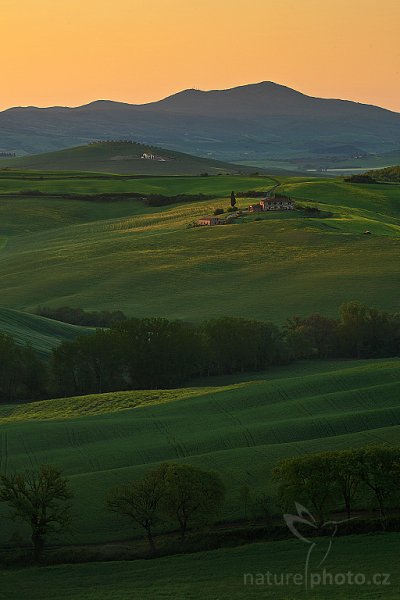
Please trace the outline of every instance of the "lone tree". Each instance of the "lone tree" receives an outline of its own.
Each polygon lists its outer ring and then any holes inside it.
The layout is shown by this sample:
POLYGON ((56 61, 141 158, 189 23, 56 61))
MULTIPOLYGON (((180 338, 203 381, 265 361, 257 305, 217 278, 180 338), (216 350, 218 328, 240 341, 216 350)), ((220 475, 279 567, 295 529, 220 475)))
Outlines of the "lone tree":
POLYGON ((236 204, 236 198, 235 193, 233 190, 231 193, 231 207, 234 208, 236 204))
POLYGON ((321 453, 281 460, 272 473, 279 485, 278 492, 282 505, 286 509, 292 506, 295 502, 299 502, 310 508, 314 514, 318 527, 322 526, 328 517, 338 497, 338 488, 334 476, 333 464, 328 453, 321 453))
POLYGON ((151 471, 139 480, 134 481, 128 485, 118 487, 111 491, 106 505, 109 510, 132 520, 145 529, 150 549, 152 553, 156 553, 156 548, 153 536, 153 527, 158 518, 158 511, 160 502, 164 493, 165 485, 166 464, 161 466, 151 471))
POLYGON ((14 520, 20 520, 29 524, 31 528, 31 537, 33 548, 33 558, 34 562, 40 562, 43 553, 46 537, 51 532, 59 532, 65 530, 70 524, 70 512, 71 506, 69 502, 73 495, 68 487, 68 482, 57 469, 48 465, 42 465, 38 472, 21 474, 7 475, 0 476, 0 501, 7 503, 11 510, 10 518, 14 520))
POLYGON ((180 532, 181 541, 184 541, 189 522, 197 517, 205 520, 210 521, 223 505, 225 494, 225 486, 217 473, 204 471, 192 465, 168 464, 165 473, 165 490, 162 502, 162 508, 166 516, 178 521, 180 532))

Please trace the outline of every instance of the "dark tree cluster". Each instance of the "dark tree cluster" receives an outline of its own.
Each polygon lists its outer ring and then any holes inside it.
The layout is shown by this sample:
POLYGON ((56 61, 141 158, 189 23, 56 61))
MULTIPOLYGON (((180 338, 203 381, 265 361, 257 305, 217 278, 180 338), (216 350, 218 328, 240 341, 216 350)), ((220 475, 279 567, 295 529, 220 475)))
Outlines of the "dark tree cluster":
POLYGON ((400 314, 392 314, 369 307, 357 301, 352 301, 343 304, 340 308, 340 319, 334 319, 325 317, 317 313, 305 318, 297 316, 288 319, 284 326, 286 340, 294 358, 328 358, 333 357, 362 359, 391 357, 400 355, 400 314))
POLYGON ((57 308, 45 307, 39 306, 35 311, 36 314, 47 318, 75 325, 93 327, 111 327, 117 323, 127 319, 126 315, 121 311, 88 311, 78 308, 74 308, 66 306, 57 308))
POLYGON ((118 487, 111 490, 107 502, 107 508, 111 511, 138 524, 144 528, 151 552, 155 553, 154 528, 157 524, 162 522, 177 526, 180 533, 180 541, 184 542, 190 523, 209 523, 222 508, 225 496, 225 488, 220 476, 216 473, 185 464, 166 463, 154 468, 140 479, 118 487))
POLYGON ((161 318, 147 319, 132 319, 119 323, 106 331, 98 330, 95 334, 81 336, 72 342, 64 342, 53 351, 50 368, 55 394, 63 396, 77 395, 127 389, 157 389, 178 387, 194 376, 228 374, 240 371, 263 370, 270 365, 281 364, 288 361, 288 353, 280 330, 272 324, 227 317, 208 321, 197 327, 178 321, 170 321, 161 318))
POLYGON ((48 380, 47 368, 30 345, 22 346, 18 345, 11 336, 0 332, 0 402, 5 402, 17 400, 26 400, 42 398, 46 395, 46 391, 48 380))
POLYGON ((340 509, 346 512, 347 518, 351 518, 355 506, 365 508, 377 509, 383 528, 385 528, 389 509, 398 505, 400 489, 400 447, 377 445, 333 452, 326 452, 286 459, 280 462, 274 471, 274 477, 278 484, 278 490, 281 503, 284 509, 292 509, 296 502, 307 507, 314 516, 319 527, 330 518, 331 511, 340 509))
POLYGON ((345 181, 351 183, 368 183, 372 184, 381 183, 400 183, 400 165, 396 165, 389 167, 367 171, 366 173, 360 174, 355 174, 345 178, 345 181))
POLYGON ((32 348, 20 346, 8 335, 0 334, 0 402, 42 398, 52 396, 70 396, 130 389, 161 389, 178 387, 188 382, 190 378, 266 370, 272 365, 283 365, 297 359, 353 358, 360 359, 393 357, 400 355, 400 315, 387 313, 354 301, 341 305, 339 320, 315 313, 307 317, 293 316, 281 328, 271 323, 235 317, 220 317, 195 325, 181 321, 171 321, 161 318, 127 319, 118 311, 107 313, 85 313, 76 309, 65 309, 64 320, 78 324, 94 325, 96 321, 101 327, 91 334, 81 335, 73 341, 65 341, 54 349, 48 365, 42 362, 32 348), (107 322, 111 323, 110 328, 105 327, 107 322))
POLYGON ((374 184, 378 183, 376 179, 372 176, 366 173, 364 174, 354 174, 345 178, 344 180, 349 183, 364 184, 374 184))

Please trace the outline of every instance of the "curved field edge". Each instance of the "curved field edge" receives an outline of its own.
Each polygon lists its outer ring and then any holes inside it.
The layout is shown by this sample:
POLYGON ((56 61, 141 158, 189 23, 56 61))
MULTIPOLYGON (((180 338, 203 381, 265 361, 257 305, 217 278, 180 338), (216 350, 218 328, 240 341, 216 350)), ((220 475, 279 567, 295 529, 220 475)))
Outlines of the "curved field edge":
POLYGON ((38 353, 42 358, 46 358, 50 354, 52 349, 61 343, 62 341, 75 339, 79 335, 89 333, 94 331, 92 328, 82 327, 60 322, 35 315, 7 308, 0 307, 0 332, 10 335, 20 344, 30 344, 38 353))
POLYGON ((263 398, 272 404, 275 400, 280 415, 284 413, 289 402, 297 402, 301 397, 310 400, 321 396, 321 377, 327 402, 333 402, 332 395, 338 402, 332 407, 337 411, 340 397, 345 396, 340 404, 347 402, 347 394, 362 394, 367 390, 372 391, 381 387, 396 385, 400 377, 400 361, 396 359, 382 359, 374 361, 365 360, 331 361, 305 361, 285 367, 276 367, 265 373, 260 373, 210 378, 206 380, 210 385, 164 390, 135 390, 88 395, 31 402, 20 405, 3 405, 0 415, 0 423, 22 421, 56 419, 66 419, 112 413, 130 409, 196 398, 202 398, 221 393, 229 394, 231 403, 237 391, 240 398, 246 393, 258 399, 261 391, 263 398), (342 391, 336 390, 338 378, 346 389, 342 391))

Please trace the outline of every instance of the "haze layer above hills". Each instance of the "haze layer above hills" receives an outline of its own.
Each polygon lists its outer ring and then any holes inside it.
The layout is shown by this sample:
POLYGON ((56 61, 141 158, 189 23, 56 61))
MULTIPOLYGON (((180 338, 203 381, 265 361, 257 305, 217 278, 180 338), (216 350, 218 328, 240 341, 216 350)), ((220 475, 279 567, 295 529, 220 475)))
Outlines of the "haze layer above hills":
POLYGON ((231 89, 214 91, 186 90, 157 102, 144 105, 136 105, 107 101, 98 101, 76 108, 55 107, 43 109, 32 107, 10 109, 0 113, 0 152, 15 152, 19 155, 30 154, 63 149, 96 140, 127 139, 199 155, 226 160, 237 160, 294 155, 337 154, 387 153, 400 149, 400 114, 376 107, 348 101, 314 98, 270 81, 231 89))

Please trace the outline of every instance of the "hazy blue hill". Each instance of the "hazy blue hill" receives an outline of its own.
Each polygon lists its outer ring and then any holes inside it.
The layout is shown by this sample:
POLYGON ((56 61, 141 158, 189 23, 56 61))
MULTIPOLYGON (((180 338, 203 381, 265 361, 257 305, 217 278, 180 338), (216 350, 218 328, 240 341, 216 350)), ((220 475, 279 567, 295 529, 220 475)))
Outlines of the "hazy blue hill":
POLYGON ((225 160, 237 160, 254 157, 263 158, 307 153, 311 144, 320 147, 353 145, 365 152, 382 153, 397 150, 400 133, 400 115, 378 107, 340 100, 315 98, 269 81, 225 90, 204 91, 187 90, 160 101, 141 106, 109 101, 99 101, 77 108, 54 107, 45 109, 31 107, 11 109, 0 113, 0 150, 28 154, 50 151, 74 146, 98 139, 129 139, 190 153, 225 160))

